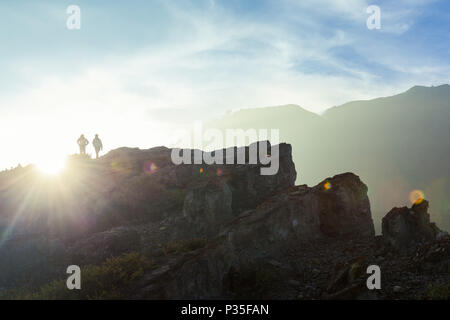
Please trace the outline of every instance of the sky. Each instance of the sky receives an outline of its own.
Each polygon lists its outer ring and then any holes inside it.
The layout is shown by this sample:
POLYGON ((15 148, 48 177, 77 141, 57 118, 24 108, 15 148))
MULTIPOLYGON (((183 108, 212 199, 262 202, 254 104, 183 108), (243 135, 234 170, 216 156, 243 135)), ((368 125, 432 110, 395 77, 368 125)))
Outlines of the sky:
POLYGON ((329 108, 353 100, 368 99, 400 93, 415 85, 429 86, 450 83, 450 0, 426 0, 367 1, 363 0, 175 0, 112 1, 92 0, 64 1, 0 0, 0 9, 0 169, 60 159, 77 151, 76 140, 82 132, 91 140, 97 132, 103 140, 106 151, 122 146, 146 148, 159 145, 170 145, 174 140, 173 131, 190 123, 219 117, 229 110, 287 104, 297 104, 310 111, 320 113, 329 108), (78 5, 81 11, 81 29, 69 30, 65 23, 70 16, 66 11, 68 5, 78 5), (369 30, 365 24, 370 15, 366 10, 369 5, 378 5, 381 11, 381 28, 369 30))

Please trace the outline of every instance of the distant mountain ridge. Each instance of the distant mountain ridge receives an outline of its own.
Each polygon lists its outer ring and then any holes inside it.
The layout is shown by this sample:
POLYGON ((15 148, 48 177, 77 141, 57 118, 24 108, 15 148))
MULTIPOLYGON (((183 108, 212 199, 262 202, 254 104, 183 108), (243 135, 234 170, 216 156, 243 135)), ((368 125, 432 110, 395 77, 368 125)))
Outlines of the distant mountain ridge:
POLYGON ((329 176, 336 173, 350 171, 357 173, 369 185, 369 193, 375 220, 379 219, 393 206, 401 204, 409 204, 409 193, 417 189, 422 191, 431 203, 430 211, 436 221, 446 229, 450 229, 450 125, 450 86, 446 84, 432 87, 415 86, 400 94, 368 100, 353 101, 329 109, 321 115, 310 112, 296 105, 289 105, 239 110, 207 123, 207 127, 223 129, 230 128, 254 129, 267 128, 280 128, 280 141, 292 144, 294 161, 298 171, 297 183, 315 184, 324 176, 329 176))

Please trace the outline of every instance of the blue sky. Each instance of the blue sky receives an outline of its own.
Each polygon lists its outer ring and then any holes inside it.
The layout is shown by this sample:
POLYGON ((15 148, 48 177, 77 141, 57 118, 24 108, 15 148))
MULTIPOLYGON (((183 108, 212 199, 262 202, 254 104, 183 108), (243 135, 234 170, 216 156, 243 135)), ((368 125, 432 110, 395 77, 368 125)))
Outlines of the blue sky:
POLYGON ((103 1, 99 0, 61 1, 33 1, 1 0, 0 6, 0 140, 9 155, 0 160, 0 168, 35 161, 38 153, 54 154, 55 145, 64 145, 59 152, 65 153, 76 152, 76 145, 70 143, 82 132, 88 135, 100 132, 109 148, 125 145, 147 147, 169 143, 173 129, 187 122, 217 117, 231 109, 293 103, 319 113, 330 107, 352 100, 373 98, 402 92, 414 85, 437 85, 450 82, 450 1, 425 0, 368 1, 362 0, 191 0, 103 1), (81 7, 81 30, 66 29, 67 9, 72 3, 81 7), (368 30, 366 7, 373 4, 381 8, 381 30, 368 30), (49 145, 42 147, 42 141, 50 141, 49 145))

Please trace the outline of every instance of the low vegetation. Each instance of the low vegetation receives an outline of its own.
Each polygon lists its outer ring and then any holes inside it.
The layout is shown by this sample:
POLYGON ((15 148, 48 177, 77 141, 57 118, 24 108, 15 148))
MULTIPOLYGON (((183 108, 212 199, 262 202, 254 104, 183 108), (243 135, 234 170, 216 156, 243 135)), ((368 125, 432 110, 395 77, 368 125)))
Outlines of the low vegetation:
POLYGON ((429 300, 450 300, 450 281, 444 284, 431 284, 428 288, 425 293, 424 299, 429 300))
POLYGON ((129 297, 131 290, 130 285, 136 280, 143 276, 145 271, 150 269, 151 265, 147 258, 138 253, 129 253, 116 257, 110 258, 100 265, 89 265, 81 268, 81 290, 69 290, 66 285, 66 279, 56 280, 35 290, 28 288, 24 288, 12 291, 7 291, 0 295, 0 299, 14 299, 51 300, 59 299, 63 300, 80 299, 84 300, 91 299, 123 299, 129 297))
POLYGON ((197 238, 193 239, 183 240, 173 241, 168 243, 164 246, 161 248, 162 252, 166 255, 173 253, 184 253, 192 251, 197 249, 202 248, 206 245, 207 240, 202 238, 197 238))

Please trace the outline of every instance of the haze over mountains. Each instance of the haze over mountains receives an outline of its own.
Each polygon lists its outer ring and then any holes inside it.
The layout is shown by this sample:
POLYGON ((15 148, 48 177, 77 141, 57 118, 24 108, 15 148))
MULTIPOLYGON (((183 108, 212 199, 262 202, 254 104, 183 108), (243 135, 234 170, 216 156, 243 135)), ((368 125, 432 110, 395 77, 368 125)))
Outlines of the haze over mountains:
MULTIPOLYGON (((157 147, 143 150, 124 147, 112 150, 98 160, 82 154, 69 156, 65 170, 54 176, 43 175, 35 166, 19 167, 0 174, 0 299, 369 299, 449 299, 450 236, 443 229, 448 229, 448 116, 449 86, 434 88, 415 87, 398 96, 351 103, 333 109, 321 116, 306 111, 298 106, 284 106, 240 111, 218 120, 214 125, 229 128, 280 128, 282 140, 293 144, 279 143, 279 169, 275 175, 260 175, 264 163, 228 164, 175 164, 169 147, 157 147), (81 266, 84 290, 66 290, 67 265, 81 266), (368 290, 366 269, 373 264, 380 266, 385 284, 381 290, 368 290), (428 200, 399 208, 408 202, 408 194, 415 189, 422 190, 428 200), (383 236, 375 237, 376 228, 381 226, 383 236)), ((246 145, 245 154, 250 154, 251 147, 246 145)))
POLYGON ((446 84, 435 87, 415 86, 405 92, 393 96, 364 101, 354 101, 328 110, 322 115, 314 114, 296 105, 290 105, 242 110, 230 113, 219 119, 209 122, 206 126, 222 129, 231 128, 254 129, 275 128, 280 129, 280 140, 293 145, 293 158, 298 172, 296 184, 314 185, 324 177, 347 171, 355 172, 367 183, 374 219, 378 222, 393 206, 410 205, 409 194, 414 190, 422 191, 431 204, 430 211, 433 219, 446 230, 450 229, 450 144, 449 140, 450 132, 449 122, 450 116, 450 86, 446 84))

